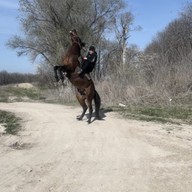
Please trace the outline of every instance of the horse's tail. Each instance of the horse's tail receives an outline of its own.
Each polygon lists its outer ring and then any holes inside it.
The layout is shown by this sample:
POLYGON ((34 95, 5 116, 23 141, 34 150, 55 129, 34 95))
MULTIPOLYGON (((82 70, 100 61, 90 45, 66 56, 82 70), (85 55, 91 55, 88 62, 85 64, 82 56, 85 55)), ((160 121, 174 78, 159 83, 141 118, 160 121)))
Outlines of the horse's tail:
POLYGON ((99 113, 100 109, 101 101, 100 97, 97 91, 95 90, 94 96, 95 110, 95 115, 96 119, 100 119, 99 113))

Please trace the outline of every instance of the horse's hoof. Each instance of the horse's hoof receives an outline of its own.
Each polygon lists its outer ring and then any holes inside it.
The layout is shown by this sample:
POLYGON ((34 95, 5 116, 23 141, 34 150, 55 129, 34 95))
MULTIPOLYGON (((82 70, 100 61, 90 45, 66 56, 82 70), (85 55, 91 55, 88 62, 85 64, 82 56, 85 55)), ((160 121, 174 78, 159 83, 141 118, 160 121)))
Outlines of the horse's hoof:
POLYGON ((76 119, 80 121, 83 119, 79 116, 77 116, 76 119))

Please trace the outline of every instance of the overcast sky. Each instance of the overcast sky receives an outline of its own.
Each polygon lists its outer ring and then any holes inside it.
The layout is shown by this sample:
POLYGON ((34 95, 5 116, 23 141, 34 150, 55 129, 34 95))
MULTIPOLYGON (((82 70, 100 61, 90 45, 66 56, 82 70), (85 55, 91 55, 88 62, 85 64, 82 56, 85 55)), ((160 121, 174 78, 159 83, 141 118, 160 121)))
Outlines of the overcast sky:
MULTIPOLYGON (((140 25, 142 28, 142 30, 138 32, 132 32, 129 40, 129 44, 134 44, 139 45, 140 49, 144 49, 147 44, 149 44, 152 39, 156 34, 164 29, 173 19, 177 18, 180 12, 186 3, 186 0, 127 0, 129 10, 133 13, 135 17, 134 24, 135 26, 140 25)), ((9 72, 34 73, 35 73, 35 64, 30 62, 27 57, 17 57, 15 50, 11 50, 5 46, 6 43, 10 37, 16 34, 21 34, 19 23, 17 19, 18 14, 18 0, 0 0, 0 71, 5 70, 9 72)), ((187 2, 192 2, 191 0, 187 2)))

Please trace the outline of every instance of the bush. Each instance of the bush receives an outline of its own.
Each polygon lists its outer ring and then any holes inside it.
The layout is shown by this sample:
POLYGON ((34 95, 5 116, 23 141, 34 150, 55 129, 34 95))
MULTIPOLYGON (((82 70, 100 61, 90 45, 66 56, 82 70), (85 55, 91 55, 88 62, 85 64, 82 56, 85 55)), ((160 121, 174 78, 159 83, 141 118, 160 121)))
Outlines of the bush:
POLYGON ((16 84, 17 83, 29 83, 36 82, 37 80, 37 75, 32 74, 28 74, 14 73, 9 73, 5 71, 1 71, 0 74, 0 85, 16 84))
POLYGON ((20 129, 21 129, 21 125, 20 123, 21 119, 17 117, 12 113, 11 112, 3 111, 0 110, 0 124, 4 124, 2 125, 5 126, 5 130, 7 134, 13 134, 13 135, 17 134, 20 129))

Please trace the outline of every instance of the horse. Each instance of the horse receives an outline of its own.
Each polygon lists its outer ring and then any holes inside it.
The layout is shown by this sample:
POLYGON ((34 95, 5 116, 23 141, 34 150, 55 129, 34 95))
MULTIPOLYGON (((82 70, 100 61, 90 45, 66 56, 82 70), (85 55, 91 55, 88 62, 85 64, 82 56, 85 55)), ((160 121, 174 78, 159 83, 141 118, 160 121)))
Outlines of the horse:
POLYGON ((63 72, 71 73, 75 71, 76 68, 80 66, 80 63, 78 59, 81 55, 81 49, 84 48, 85 44, 86 43, 83 43, 79 37, 73 32, 74 30, 69 32, 71 39, 72 44, 71 46, 64 57, 62 62, 60 66, 54 66, 54 70, 55 78, 57 82, 61 79, 62 83, 64 81, 64 77, 63 72))
POLYGON ((93 113, 92 102, 94 99, 95 107, 95 119, 100 119, 99 113, 101 102, 100 96, 99 95, 95 88, 95 86, 91 78, 89 80, 85 74, 84 77, 80 77, 78 73, 76 72, 76 68, 80 67, 80 63, 78 59, 81 55, 80 51, 85 45, 77 35, 70 31, 71 40, 72 44, 63 59, 62 65, 60 66, 54 66, 54 72, 56 80, 57 82, 60 78, 63 82, 64 78, 63 75, 65 73, 70 82, 76 87, 76 97, 81 106, 83 110, 81 115, 77 116, 77 120, 82 120, 88 108, 89 110, 89 117, 87 122, 90 124, 91 123, 92 113, 93 113))

